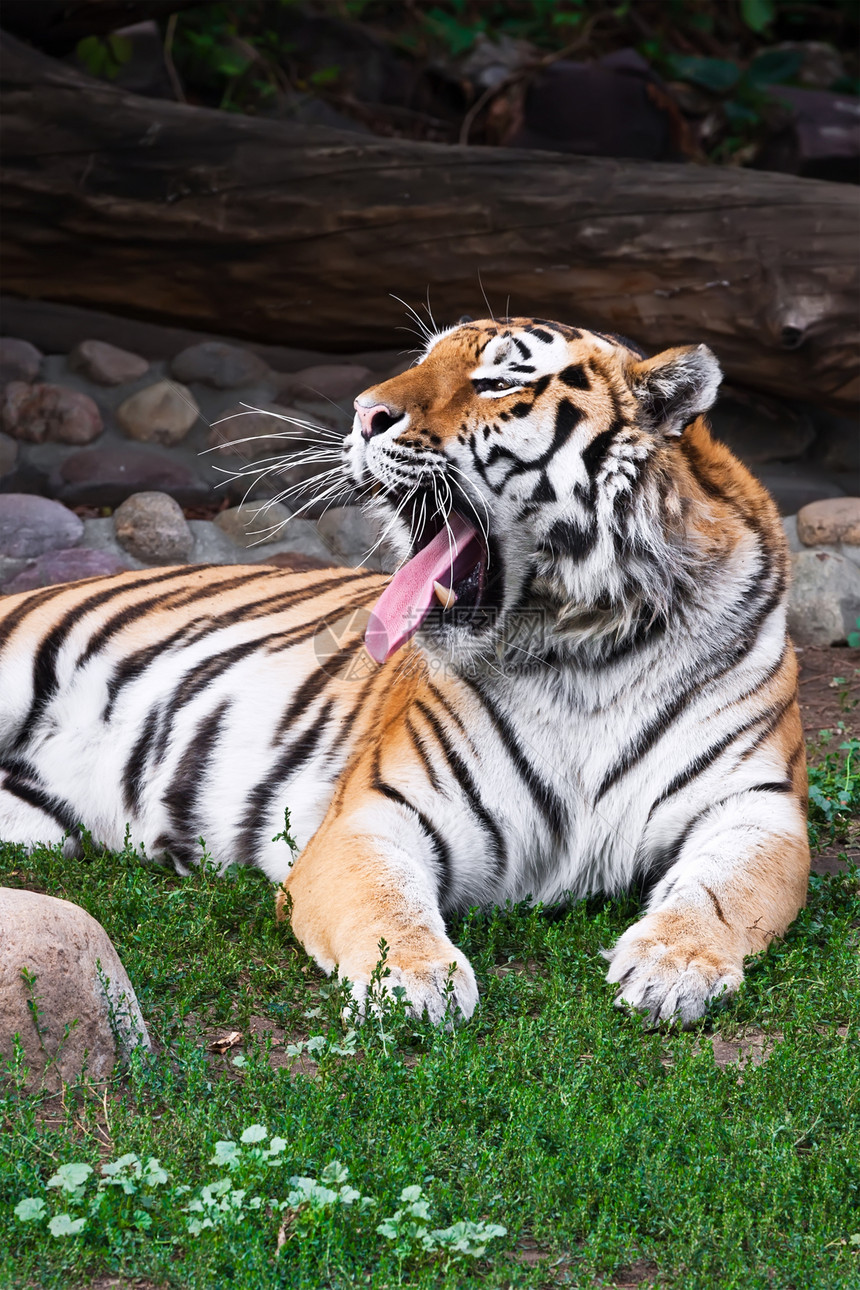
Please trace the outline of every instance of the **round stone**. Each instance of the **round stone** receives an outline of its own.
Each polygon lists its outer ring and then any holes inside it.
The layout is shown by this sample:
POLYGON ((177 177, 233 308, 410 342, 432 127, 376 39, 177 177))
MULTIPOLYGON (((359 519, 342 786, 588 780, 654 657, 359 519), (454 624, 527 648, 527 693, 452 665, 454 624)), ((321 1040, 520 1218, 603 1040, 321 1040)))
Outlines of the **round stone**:
POLYGON ((230 389, 254 384, 266 378, 270 370, 266 362, 250 351, 224 342, 206 341, 189 347, 176 356, 171 363, 171 373, 178 380, 184 382, 199 382, 220 389, 230 389))
POLYGON ((278 393, 289 397, 307 399, 330 399, 336 401, 343 399, 353 399, 375 381, 370 368, 357 364, 334 364, 316 365, 297 372, 277 375, 278 393))
POLYGON ((193 542, 192 533, 180 506, 169 494, 154 491, 133 494, 115 510, 114 522, 117 539, 130 554, 142 561, 153 564, 185 563, 191 553, 193 542))
POLYGON ((281 455, 285 456, 309 446, 311 441, 304 431, 284 417, 304 421, 301 411, 274 403, 268 403, 263 410, 250 411, 238 404, 219 415, 209 432, 209 446, 220 456, 228 455, 250 460, 281 455))
POLYGON ((173 445, 183 440, 200 415, 199 409, 190 391, 169 381, 161 381, 148 386, 132 395, 117 408, 117 421, 128 437, 140 441, 173 445))
POLYGON ((27 341, 8 337, 0 339, 0 385, 12 381, 32 382, 38 376, 43 356, 39 350, 27 341))
POLYGON ((21 381, 13 381, 6 386, 2 408, 2 426, 8 434, 19 440, 37 443, 48 441, 79 445, 87 444, 99 436, 103 429, 101 414, 95 402, 86 394, 60 386, 48 384, 31 384, 21 381))
POLYGON ((797 532, 801 542, 806 546, 846 544, 860 547, 860 497, 843 497, 820 500, 804 506, 799 512, 797 518, 797 532))
POLYGON ((81 342, 73 349, 67 360, 69 369, 76 372, 101 385, 112 386, 139 379, 149 370, 149 362, 140 356, 100 340, 90 339, 81 342))
POLYGON ((15 1035, 23 1047, 27 1087, 57 1087, 78 1077, 85 1066, 90 1080, 106 1080, 118 1058, 125 1058, 135 1045, 151 1046, 147 1031, 132 985, 114 947, 102 925, 80 907, 68 901, 25 890, 0 887, 0 924, 4 931, 0 946, 0 1053, 8 1061, 12 1059, 15 1035))
POLYGON ((377 524, 367 517, 362 509, 356 506, 331 507, 317 520, 316 527, 321 539, 337 560, 349 565, 380 569, 384 568, 384 559, 378 547, 379 531, 377 524))
POLYGON ((792 575, 788 611, 788 628, 793 641, 799 645, 829 645, 844 642, 850 632, 855 630, 860 611, 860 568, 839 554, 822 551, 805 550, 792 556, 792 575))
POLYGON ((132 448, 108 448, 104 447, 74 453, 64 461, 52 482, 53 492, 71 505, 84 504, 116 506, 133 493, 152 490, 168 492, 186 504, 199 503, 210 496, 210 490, 186 465, 161 453, 132 448))
POLYGON ((0 555, 28 558, 39 556, 46 552, 74 546, 81 538, 84 528, 80 518, 58 502, 37 495, 10 493, 0 495, 0 555))
POLYGON ((110 576, 126 571, 130 567, 120 559, 106 552, 77 547, 72 549, 51 551, 39 557, 30 565, 4 584, 2 590, 8 594, 100 576, 110 576))
POLYGON ((249 548, 268 544, 289 536, 289 530, 284 528, 291 515, 286 507, 278 503, 273 503, 265 507, 252 504, 234 507, 220 512, 215 518, 214 523, 240 547, 249 548))

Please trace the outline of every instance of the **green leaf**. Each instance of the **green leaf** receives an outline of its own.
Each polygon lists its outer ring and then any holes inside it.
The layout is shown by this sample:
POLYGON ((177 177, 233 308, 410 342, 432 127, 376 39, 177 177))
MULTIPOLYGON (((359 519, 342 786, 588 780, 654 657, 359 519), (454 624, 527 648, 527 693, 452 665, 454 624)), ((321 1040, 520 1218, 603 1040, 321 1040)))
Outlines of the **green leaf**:
POLYGON ((774 0, 741 0, 740 5, 741 16, 745 24, 754 32, 761 33, 773 22, 775 15, 775 5, 774 0))
POLYGON ((796 76, 803 62, 803 55, 797 50, 770 49, 763 52, 754 59, 746 73, 751 84, 759 85, 778 84, 788 82, 796 76))
POLYGON ((85 1218, 72 1219, 69 1214, 65 1213, 54 1216, 50 1221, 49 1226, 50 1233, 55 1237, 76 1235, 80 1233, 85 1224, 85 1218))
POLYGON ((214 1153, 210 1160, 211 1164, 225 1165, 230 1169, 241 1161, 241 1149, 233 1140, 221 1140, 216 1142, 214 1153))
POLYGON ((725 93, 731 90, 738 82, 740 75, 738 67, 728 60, 690 56, 672 56, 670 61, 672 74, 677 78, 700 86, 715 93, 725 93))
POLYGON ((107 44, 111 54, 117 66, 117 70, 131 59, 133 51, 133 46, 131 41, 126 37, 114 33, 107 36, 107 44))
POLYGON ((241 1136, 240 1140, 242 1144, 247 1144, 256 1143, 262 1141, 268 1137, 268 1132, 264 1125, 258 1124, 253 1124, 244 1130, 241 1136))
POLYGON ((38 1221, 45 1217, 46 1209, 45 1201, 40 1198, 23 1198, 15 1207, 13 1211, 18 1219, 23 1222, 38 1221))
POLYGON ((59 1187, 68 1192, 76 1191, 93 1173, 92 1167, 85 1163, 72 1163, 61 1166, 53 1176, 48 1180, 47 1187, 59 1187))

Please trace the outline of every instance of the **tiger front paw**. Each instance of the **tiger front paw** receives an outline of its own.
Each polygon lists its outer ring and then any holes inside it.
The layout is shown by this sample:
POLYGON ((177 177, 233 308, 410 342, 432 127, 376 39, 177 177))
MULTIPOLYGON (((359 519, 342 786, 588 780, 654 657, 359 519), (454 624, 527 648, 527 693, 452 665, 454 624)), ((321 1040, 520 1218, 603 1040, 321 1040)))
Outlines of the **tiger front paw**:
POLYGON ((359 1016, 364 1017, 378 1005, 378 992, 396 997, 395 991, 402 988, 409 1015, 421 1018, 425 1013, 433 1025, 451 1021, 459 1015, 466 1020, 473 1014, 478 1000, 478 989, 473 969, 464 955, 454 945, 435 957, 401 964, 394 953, 386 963, 387 974, 380 977, 378 987, 373 981, 373 969, 349 971, 342 964, 339 971, 340 978, 348 978, 359 1016))
POLYGON ((606 980, 620 987, 615 1000, 616 1006, 644 1013, 651 1022, 679 1022, 684 1027, 690 1026, 704 1015, 712 1001, 735 994, 743 979, 742 960, 736 959, 727 948, 706 934, 695 935, 676 913, 666 912, 649 914, 626 931, 607 955, 611 963, 606 980))

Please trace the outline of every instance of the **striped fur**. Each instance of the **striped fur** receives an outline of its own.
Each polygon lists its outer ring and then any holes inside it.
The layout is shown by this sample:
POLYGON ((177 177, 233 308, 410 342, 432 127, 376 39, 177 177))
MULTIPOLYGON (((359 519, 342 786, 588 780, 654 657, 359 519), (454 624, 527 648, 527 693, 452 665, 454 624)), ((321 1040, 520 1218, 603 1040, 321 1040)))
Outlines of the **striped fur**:
POLYGON ((426 515, 453 507, 484 531, 490 563, 483 602, 431 615, 417 636, 380 669, 368 661, 361 633, 386 579, 354 569, 292 573, 258 566, 156 569, 26 593, 0 601, 0 835, 15 842, 61 841, 81 825, 111 848, 131 839, 185 872, 201 857, 201 837, 217 864, 257 864, 278 884, 299 940, 327 972, 339 968, 362 998, 384 937, 390 947, 388 987, 403 985, 414 1009, 442 1018, 449 965, 455 964, 455 1003, 468 1016, 478 1000, 473 970, 446 935, 445 916, 472 906, 531 897, 546 903, 632 888, 648 893, 646 910, 607 956, 620 1003, 688 1023, 742 980, 743 960, 783 933, 804 901, 809 860, 805 829, 806 778, 794 656, 785 632, 787 556, 781 524, 770 497, 730 453, 711 439, 701 415, 715 398, 719 369, 705 347, 681 348, 647 360, 618 340, 544 321, 469 322, 433 338, 415 368, 362 394, 356 405, 389 412, 367 439, 356 424, 344 443, 344 471, 370 502, 400 557, 409 556, 426 515), (294 866, 279 833, 287 805, 301 852, 294 866))

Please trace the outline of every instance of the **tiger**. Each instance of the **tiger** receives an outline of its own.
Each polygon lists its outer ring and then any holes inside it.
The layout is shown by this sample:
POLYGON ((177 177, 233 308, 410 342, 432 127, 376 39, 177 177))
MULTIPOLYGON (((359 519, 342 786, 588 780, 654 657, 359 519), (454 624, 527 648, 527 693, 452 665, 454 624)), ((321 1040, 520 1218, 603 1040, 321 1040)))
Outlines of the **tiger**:
POLYGON ((795 656, 786 632, 787 546, 778 511, 765 489, 709 430, 705 418, 721 384, 719 361, 704 344, 673 347, 652 357, 621 337, 536 318, 466 319, 430 335, 413 366, 359 394, 350 431, 337 443, 338 473, 378 523, 397 567, 391 577, 364 567, 293 570, 261 565, 150 568, 7 596, 0 604, 0 837, 12 843, 72 844, 82 828, 108 849, 133 841, 149 856, 188 874, 205 851, 216 866, 258 865, 277 887, 277 911, 324 974, 339 974, 359 1009, 373 1006, 382 941, 388 951, 381 985, 434 1024, 471 1016, 479 999, 475 972, 447 930, 463 911, 522 901, 548 908, 598 895, 638 894, 641 914, 605 953, 615 1003, 658 1024, 690 1026, 740 988, 746 959, 783 935, 805 901, 809 865, 805 763, 795 656))

